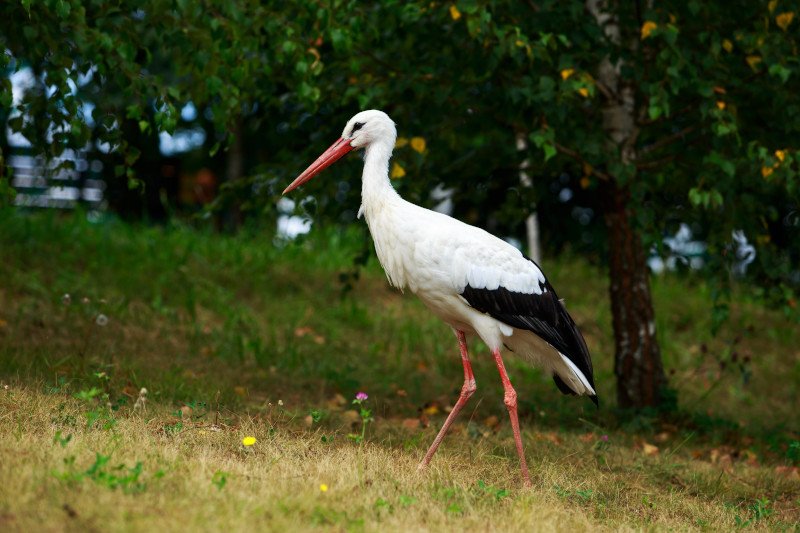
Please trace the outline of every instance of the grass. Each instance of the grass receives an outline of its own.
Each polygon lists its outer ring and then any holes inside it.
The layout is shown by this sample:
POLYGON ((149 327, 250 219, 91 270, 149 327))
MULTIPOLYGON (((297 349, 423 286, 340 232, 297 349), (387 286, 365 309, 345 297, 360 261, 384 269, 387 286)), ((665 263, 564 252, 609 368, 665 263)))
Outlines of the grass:
POLYGON ((415 468, 458 393, 461 371, 453 335, 414 299, 391 291, 373 260, 346 294, 339 275, 350 270, 363 233, 319 231, 302 243, 275 245, 270 234, 217 235, 179 226, 160 228, 131 226, 110 220, 92 225, 78 216, 0 214, 0 530, 105 530, 183 529, 216 530, 444 530, 478 527, 489 530, 614 529, 728 530, 766 527, 788 531, 800 529, 799 424, 800 345, 795 325, 746 301, 734 307, 731 320, 716 338, 709 334, 707 290, 701 281, 666 277, 653 280, 660 339, 679 408, 659 416, 621 414, 613 406, 613 344, 603 273, 575 258, 559 257, 543 265, 584 331, 594 358, 602 409, 558 393, 548 378, 510 358, 507 363, 520 397, 523 432, 534 488, 522 490, 497 374, 485 347, 471 343, 479 389, 424 475, 415 468), (365 427, 353 396, 362 389, 371 395, 363 406, 375 419, 365 427), (252 447, 241 444, 246 435, 257 438, 252 447), (144 386, 147 402, 137 401, 144 386))

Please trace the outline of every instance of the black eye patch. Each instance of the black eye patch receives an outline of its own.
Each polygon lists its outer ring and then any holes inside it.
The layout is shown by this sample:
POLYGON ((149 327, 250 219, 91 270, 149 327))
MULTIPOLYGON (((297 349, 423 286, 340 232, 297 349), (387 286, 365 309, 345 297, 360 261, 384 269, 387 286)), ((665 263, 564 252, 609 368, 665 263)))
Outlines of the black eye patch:
POLYGON ((354 125, 351 132, 351 135, 357 131, 364 126, 365 123, 361 122, 358 122, 354 124, 354 125))

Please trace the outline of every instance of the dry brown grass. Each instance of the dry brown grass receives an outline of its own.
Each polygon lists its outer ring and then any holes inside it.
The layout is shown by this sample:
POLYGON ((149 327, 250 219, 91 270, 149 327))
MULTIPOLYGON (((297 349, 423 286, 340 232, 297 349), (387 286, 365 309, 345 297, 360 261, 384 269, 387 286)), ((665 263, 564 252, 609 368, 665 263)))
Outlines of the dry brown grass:
MULTIPOLYGON (((646 456, 623 438, 612 435, 607 450, 597 451, 597 441, 578 434, 524 432, 535 486, 530 490, 520 489, 510 436, 505 431, 471 440, 462 431, 450 436, 427 474, 415 470, 423 449, 396 445, 399 435, 407 437, 421 430, 401 430, 386 421, 361 446, 340 436, 330 445, 320 441, 324 431, 299 425, 288 410, 242 414, 214 427, 211 415, 175 431, 164 430, 176 421, 168 408, 156 405, 141 413, 124 408, 116 413, 112 429, 85 429, 83 412, 98 406, 59 394, 44 394, 28 387, 13 384, 0 391, 0 529, 8 531, 176 531, 183 530, 216 531, 304 530, 435 531, 471 529, 493 531, 680 530, 731 530, 754 514, 743 502, 755 501, 766 491, 798 498, 800 481, 775 477, 771 468, 740 463, 721 467, 677 451, 675 455, 646 456), (102 473, 121 475, 140 461, 143 469, 136 482, 115 487, 102 473), (97 452, 111 458, 98 476, 82 475, 94 464, 97 452), (52 439, 57 430, 73 438, 63 446, 52 439), (245 449, 240 440, 249 434, 257 438, 256 445, 245 449), (227 478, 221 489, 211 481, 218 471, 227 478)), ((770 501, 768 514, 750 526, 796 529, 798 501, 770 501)), ((429 429, 420 440, 427 444, 432 434, 429 429)))

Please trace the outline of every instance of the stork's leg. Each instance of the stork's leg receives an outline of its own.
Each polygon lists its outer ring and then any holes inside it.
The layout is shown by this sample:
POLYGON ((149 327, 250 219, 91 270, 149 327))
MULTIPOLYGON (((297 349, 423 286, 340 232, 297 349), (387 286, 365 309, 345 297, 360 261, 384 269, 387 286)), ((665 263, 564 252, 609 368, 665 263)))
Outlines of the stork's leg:
POLYGON ((464 381, 459 398, 446 420, 419 466, 419 470, 426 469, 444 437, 460 411, 477 389, 476 383, 469 359, 468 354, 465 336, 463 331, 454 330, 458 339, 464 371, 464 381))
POLYGON ((523 482, 526 487, 531 487, 531 482, 523 448, 519 425, 517 407, 517 394, 511 383, 506 371, 504 365, 499 349, 494 349, 492 353, 499 371, 504 389, 504 402, 508 411, 513 432, 517 451, 519 458, 522 472, 523 482))

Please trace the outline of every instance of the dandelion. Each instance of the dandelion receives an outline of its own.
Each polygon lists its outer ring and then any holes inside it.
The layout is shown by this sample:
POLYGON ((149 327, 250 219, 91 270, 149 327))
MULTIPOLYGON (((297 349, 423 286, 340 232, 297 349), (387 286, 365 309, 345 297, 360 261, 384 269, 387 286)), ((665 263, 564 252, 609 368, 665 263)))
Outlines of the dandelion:
POLYGON ((256 437, 251 436, 247 436, 242 439, 242 444, 247 447, 253 446, 257 441, 256 437))
POLYGON ((322 492, 327 492, 328 490, 328 485, 326 484, 320 484, 319 489, 322 492))
POLYGON ((71 303, 71 297, 69 293, 65 293, 61 298, 61 301, 63 305, 70 305, 71 303))
POLYGON ((104 314, 99 314, 96 318, 95 323, 99 326, 103 327, 107 325, 108 323, 108 317, 104 314))
POLYGON ((368 399, 368 395, 364 392, 358 392, 356 395, 356 399, 360 401, 364 401, 368 399))

